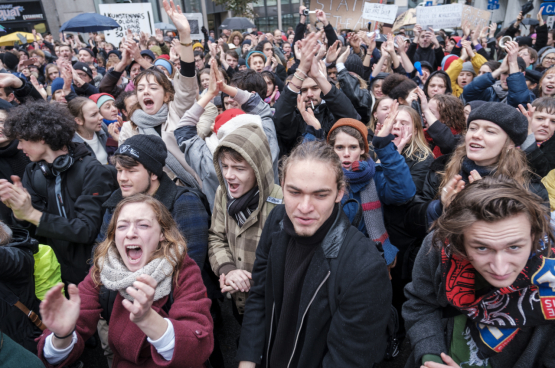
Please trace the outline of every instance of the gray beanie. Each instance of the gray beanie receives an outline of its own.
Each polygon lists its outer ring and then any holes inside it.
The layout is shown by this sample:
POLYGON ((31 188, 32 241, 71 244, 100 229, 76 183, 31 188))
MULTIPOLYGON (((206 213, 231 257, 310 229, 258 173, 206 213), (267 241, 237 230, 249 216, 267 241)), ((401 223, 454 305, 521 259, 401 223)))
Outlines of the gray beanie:
POLYGON ((555 48, 550 48, 543 51, 540 61, 540 63, 542 63, 544 59, 548 54, 555 53, 555 48))
POLYGON ((521 146, 526 139, 528 134, 528 122, 527 118, 513 107, 507 104, 499 102, 486 102, 480 106, 472 109, 467 121, 467 127, 473 120, 484 120, 489 121, 497 125, 504 130, 516 146, 521 146))
POLYGON ((471 62, 467 61, 468 62, 464 62, 463 65, 461 72, 469 72, 476 76, 476 73, 471 62))

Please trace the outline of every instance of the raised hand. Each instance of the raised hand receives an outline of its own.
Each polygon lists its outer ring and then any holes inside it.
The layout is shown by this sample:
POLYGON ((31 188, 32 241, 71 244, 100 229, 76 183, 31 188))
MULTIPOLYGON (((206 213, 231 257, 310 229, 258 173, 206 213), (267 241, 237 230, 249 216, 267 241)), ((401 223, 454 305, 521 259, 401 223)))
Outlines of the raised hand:
POLYGON ((351 49, 347 47, 345 51, 341 54, 337 60, 337 64, 342 63, 344 64, 347 60, 350 54, 351 49))
POLYGON ((180 41, 186 43, 191 42, 190 33, 190 26, 188 21, 184 14, 183 14, 179 5, 175 6, 173 0, 167 1, 168 0, 163 0, 163 5, 166 12, 176 27, 179 34, 180 41))
POLYGON ((414 32, 415 38, 417 38, 418 39, 421 34, 422 30, 422 27, 418 24, 416 24, 413 29, 413 34, 414 32))
POLYGON ((327 19, 326 15, 324 11, 320 9, 318 9, 315 14, 317 18, 318 21, 322 22, 324 26, 327 26, 329 23, 327 19))
POLYGON ((278 91, 278 87, 276 86, 275 85, 274 91, 273 91, 271 96, 270 97, 270 104, 273 104, 275 102, 275 98, 278 91))
POLYGON ((300 41, 302 46, 303 54, 299 65, 299 69, 306 74, 312 69, 312 65, 315 53, 316 53, 319 47, 317 42, 321 36, 322 31, 309 34, 306 38, 300 41))
POLYGON ((394 101, 391 106, 390 110, 383 124, 383 125, 376 134, 376 135, 380 137, 385 137, 392 133, 390 132, 392 131, 396 116, 397 116, 399 104, 397 100, 394 100, 394 101))
POLYGON ((471 32, 471 27, 470 22, 466 21, 463 27, 463 32, 465 40, 470 34, 471 32))
MULTIPOLYGON (((76 285, 70 284, 68 287, 69 301, 62 293, 64 283, 59 283, 47 292, 43 300, 40 304, 40 312, 43 322, 47 327, 51 331, 56 335, 61 337, 69 335, 75 328, 80 312, 80 298, 79 291, 76 285)), ((55 347, 56 345, 55 340, 59 340, 55 338, 53 340, 55 347)))
POLYGON ((543 15, 542 17, 544 6, 542 6, 538 12, 537 14, 537 18, 540 27, 544 25, 543 15))
POLYGON ((489 36, 490 38, 494 37, 496 29, 497 29, 497 23, 492 23, 491 25, 490 23, 489 30, 489 36))
POLYGON ((297 108, 301 114, 303 119, 307 125, 313 126, 315 130, 319 130, 321 129, 321 125, 319 121, 315 116, 313 111, 311 107, 307 107, 307 104, 302 97, 301 94, 298 94, 297 99, 297 108))
POLYGON ((529 103, 527 104, 528 110, 521 104, 518 105, 518 109, 517 110, 519 111, 527 118, 528 122, 528 134, 532 134, 533 133, 531 124, 533 115, 536 109, 536 108, 529 103))
POLYGON ((0 73, 0 88, 4 88, 8 87, 18 89, 16 88, 20 88, 23 86, 23 82, 16 76, 12 74, 4 73, 0 73))
POLYGON ((133 284, 133 287, 129 287, 125 290, 130 296, 134 298, 133 302, 126 299, 123 300, 122 305, 130 312, 130 320, 135 323, 141 322, 152 310, 151 308, 154 298, 155 291, 157 284, 156 280, 151 275, 141 274, 133 284))
POLYGON ((448 206, 451 202, 457 193, 459 193, 465 187, 465 183, 462 179, 462 175, 456 175, 452 178, 451 178, 443 188, 441 192, 441 201, 444 207, 448 206))
POLYGON ((340 53, 341 47, 341 43, 338 39, 329 47, 327 51, 326 62, 331 64, 332 63, 336 61, 340 53))
POLYGON ((420 100, 421 110, 423 111, 428 109, 428 101, 426 96, 423 90, 419 88, 416 89, 416 94, 417 94, 420 100))
POLYGON ((155 37, 158 43, 160 44, 164 43, 163 31, 159 29, 155 29, 155 37))

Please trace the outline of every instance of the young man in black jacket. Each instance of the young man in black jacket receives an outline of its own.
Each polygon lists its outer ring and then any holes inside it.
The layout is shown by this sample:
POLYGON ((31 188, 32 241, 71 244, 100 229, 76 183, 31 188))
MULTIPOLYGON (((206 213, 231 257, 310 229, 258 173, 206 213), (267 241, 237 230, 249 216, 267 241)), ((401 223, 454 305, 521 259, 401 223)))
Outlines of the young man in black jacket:
POLYGON ((305 368, 328 367, 371 367, 383 357, 387 342, 386 329, 390 314, 391 286, 385 262, 374 244, 351 224, 340 206, 345 184, 340 160, 331 147, 322 141, 314 141, 298 145, 283 163, 282 182, 285 205, 279 205, 271 213, 266 222, 257 248, 252 277, 253 284, 246 305, 237 359, 241 362, 239 368, 254 368, 256 364, 273 367, 301 367, 305 368))
POLYGON ((4 125, 5 134, 11 139, 19 139, 19 147, 33 163, 27 166, 22 180, 16 176, 12 176, 13 184, 4 179, 0 179, 0 197, 3 203, 12 209, 15 219, 22 221, 22 225, 33 224, 37 228, 34 236, 52 247, 61 265, 62 281, 77 284, 84 279, 89 269, 87 262, 91 257, 92 246, 102 223, 102 204, 107 200, 114 188, 114 176, 109 168, 93 158, 84 144, 70 142, 75 132, 73 117, 67 111, 54 104, 37 101, 26 103, 12 109, 4 125))
MULTIPOLYGON (((361 119, 348 97, 327 80, 326 71, 321 71, 319 67, 319 61, 313 52, 307 52, 302 54, 300 63, 294 74, 293 78, 283 91, 275 106, 274 121, 281 155, 287 155, 298 142, 299 138, 307 131, 307 120, 316 119, 326 135, 335 122, 342 118, 361 119)), ((315 50, 319 47, 317 42, 321 37, 321 32, 311 34, 301 41, 304 49, 315 50)))

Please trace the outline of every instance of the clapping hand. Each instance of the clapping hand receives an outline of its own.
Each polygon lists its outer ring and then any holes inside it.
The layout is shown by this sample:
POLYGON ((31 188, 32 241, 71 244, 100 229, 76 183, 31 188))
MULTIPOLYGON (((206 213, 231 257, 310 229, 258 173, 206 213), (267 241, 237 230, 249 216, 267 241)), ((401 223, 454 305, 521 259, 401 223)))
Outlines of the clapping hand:
POLYGON ((441 192, 441 201, 444 207, 448 206, 451 202, 457 193, 464 189, 465 183, 462 179, 462 175, 456 175, 452 178, 451 178, 443 188, 441 192))
MULTIPOLYGON (((70 284, 67 289, 69 296, 69 301, 62 293, 64 283, 59 283, 47 292, 44 298, 40 304, 40 313, 42 320, 46 327, 56 335, 61 337, 69 335, 75 328, 80 312, 80 298, 79 291, 76 285, 70 284)), ((56 338, 53 339, 54 346, 60 348, 59 340, 56 338)))
POLYGON ((329 65, 330 64, 336 61, 340 53, 341 49, 341 41, 337 40, 328 48, 327 53, 326 61, 329 65))

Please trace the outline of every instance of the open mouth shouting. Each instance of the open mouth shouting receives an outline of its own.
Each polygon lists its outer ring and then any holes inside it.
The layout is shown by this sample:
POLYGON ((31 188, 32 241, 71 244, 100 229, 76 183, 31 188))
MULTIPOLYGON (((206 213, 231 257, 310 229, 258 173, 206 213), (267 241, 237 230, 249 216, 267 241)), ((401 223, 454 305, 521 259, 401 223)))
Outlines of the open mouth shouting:
POLYGON ((126 245, 125 249, 129 264, 135 265, 136 264, 140 263, 143 253, 143 252, 142 248, 138 245, 126 245))
POLYGON ((347 170, 349 170, 351 168, 352 164, 352 162, 350 161, 343 161, 342 163, 342 167, 347 170))
POLYGON ((152 110, 154 108, 154 104, 155 104, 153 99, 149 97, 147 97, 143 99, 143 103, 145 107, 145 110, 148 111, 152 110))

